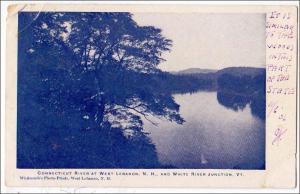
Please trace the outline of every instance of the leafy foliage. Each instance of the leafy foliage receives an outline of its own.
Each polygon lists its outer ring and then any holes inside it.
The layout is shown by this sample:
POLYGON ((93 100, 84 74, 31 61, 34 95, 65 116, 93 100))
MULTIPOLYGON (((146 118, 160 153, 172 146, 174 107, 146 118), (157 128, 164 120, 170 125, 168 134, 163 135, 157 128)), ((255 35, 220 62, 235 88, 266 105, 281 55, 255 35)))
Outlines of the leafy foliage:
POLYGON ((177 114, 179 107, 170 96, 160 95, 149 89, 154 85, 145 74, 153 74, 161 72, 156 67, 163 60, 161 56, 162 52, 170 50, 171 40, 165 38, 161 35, 161 30, 151 26, 138 26, 132 18, 132 14, 128 13, 44 13, 21 13, 20 17, 21 21, 26 17, 24 25, 26 29, 21 30, 22 48, 27 54, 20 63, 29 63, 25 70, 19 71, 30 73, 24 81, 37 80, 41 81, 34 87, 45 92, 39 97, 61 112, 71 108, 80 111, 83 115, 87 115, 101 126, 105 122, 112 120, 108 117, 120 117, 125 114, 122 119, 135 124, 135 128, 141 129, 142 125, 141 116, 146 117, 150 114, 155 116, 164 117, 171 121, 182 123, 183 119, 177 114), (33 37, 26 41, 27 33, 32 33, 33 37), (142 82, 146 85, 136 87, 136 82, 142 82))

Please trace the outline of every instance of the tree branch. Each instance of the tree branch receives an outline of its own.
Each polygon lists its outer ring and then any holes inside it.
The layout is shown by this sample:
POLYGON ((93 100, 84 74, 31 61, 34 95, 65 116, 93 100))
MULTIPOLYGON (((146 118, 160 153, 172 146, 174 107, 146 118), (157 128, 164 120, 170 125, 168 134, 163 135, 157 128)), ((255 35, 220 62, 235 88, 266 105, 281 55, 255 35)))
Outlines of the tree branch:
POLYGON ((130 109, 140 114, 148 121, 152 124, 156 126, 158 126, 158 123, 156 123, 152 121, 147 117, 148 115, 136 109, 136 108, 124 105, 119 105, 124 107, 130 109))

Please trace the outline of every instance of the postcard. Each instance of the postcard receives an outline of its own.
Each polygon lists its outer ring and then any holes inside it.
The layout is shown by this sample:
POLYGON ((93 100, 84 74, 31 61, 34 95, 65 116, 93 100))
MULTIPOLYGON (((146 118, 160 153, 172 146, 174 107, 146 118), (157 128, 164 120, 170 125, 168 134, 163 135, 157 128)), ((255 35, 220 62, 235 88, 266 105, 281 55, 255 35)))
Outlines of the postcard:
POLYGON ((297 6, 255 6, 161 5, 116 5, 86 4, 82 5, 50 4, 16 4, 9 7, 7 21, 6 102, 6 143, 5 180, 7 186, 104 187, 141 187, 270 188, 293 188, 296 184, 296 105, 297 27, 297 6))

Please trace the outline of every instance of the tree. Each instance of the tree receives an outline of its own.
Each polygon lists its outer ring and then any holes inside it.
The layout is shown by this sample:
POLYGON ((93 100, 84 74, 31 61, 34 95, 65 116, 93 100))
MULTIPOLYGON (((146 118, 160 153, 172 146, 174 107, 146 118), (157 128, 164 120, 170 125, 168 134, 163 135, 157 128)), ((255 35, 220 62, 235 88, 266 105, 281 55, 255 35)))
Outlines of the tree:
MULTIPOLYGON (((43 12, 41 13, 29 13, 23 14, 27 23, 25 30, 33 35, 28 41, 24 41, 23 49, 28 55, 26 60, 35 63, 37 68, 32 71, 37 71, 43 76, 35 79, 44 80, 39 83, 39 90, 44 90, 40 97, 59 112, 77 112, 85 122, 88 128, 93 122, 99 127, 116 127, 120 129, 135 132, 142 131, 143 123, 142 118, 154 124, 149 117, 153 116, 181 123, 185 122, 178 113, 179 105, 175 103, 173 97, 169 94, 154 90, 158 83, 150 76, 159 73, 158 64, 163 61, 162 53, 170 50, 171 41, 163 36, 160 29, 150 26, 139 26, 132 18, 132 13, 112 13, 108 12, 94 13, 73 13, 43 12)), ((28 70, 29 75, 27 79, 32 76, 32 72, 28 70)))

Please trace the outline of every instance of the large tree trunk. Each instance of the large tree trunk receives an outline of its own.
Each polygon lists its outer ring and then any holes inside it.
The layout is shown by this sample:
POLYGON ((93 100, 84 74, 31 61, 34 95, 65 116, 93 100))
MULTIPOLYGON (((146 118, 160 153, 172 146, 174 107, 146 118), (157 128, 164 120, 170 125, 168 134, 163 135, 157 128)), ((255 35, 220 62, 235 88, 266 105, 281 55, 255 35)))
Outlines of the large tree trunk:
POLYGON ((104 89, 101 78, 100 77, 100 72, 95 71, 95 85, 97 92, 97 98, 96 96, 97 104, 96 102, 97 106, 96 115, 95 121, 97 119, 99 125, 101 126, 103 124, 105 113, 105 107, 106 101, 104 91, 104 89))

